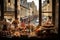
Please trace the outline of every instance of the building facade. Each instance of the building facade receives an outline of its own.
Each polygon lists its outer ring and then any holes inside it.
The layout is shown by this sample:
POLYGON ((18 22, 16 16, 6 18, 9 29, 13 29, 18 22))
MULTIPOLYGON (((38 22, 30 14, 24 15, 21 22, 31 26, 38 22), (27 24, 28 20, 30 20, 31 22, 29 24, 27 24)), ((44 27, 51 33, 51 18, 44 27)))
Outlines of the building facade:
POLYGON ((28 16, 29 12, 30 8, 29 10, 27 3, 27 0, 20 0, 20 4, 21 2, 20 7, 21 8, 20 13, 21 17, 23 17, 28 16))
POLYGON ((42 5, 42 11, 43 13, 42 14, 46 15, 46 16, 52 16, 52 0, 46 0, 43 2, 43 5, 42 5), (46 12, 44 13, 44 12, 46 12), (46 14, 45 13, 46 13, 46 14))
MULTIPOLYGON (((8 21, 9 20, 13 21, 15 18, 15 0, 4 0, 4 19, 5 17, 8 21)), ((20 0, 17 0, 17 10, 19 20, 20 18, 20 13, 19 15, 20 11, 20 0)))
MULTIPOLYGON (((20 22, 20 18, 23 17, 21 18, 26 18, 30 16, 30 17, 35 15, 36 17, 37 13, 37 8, 34 2, 35 1, 29 2, 26 1, 28 0, 17 0, 17 16, 20 22)), ((9 20, 13 21, 15 18, 15 0, 4 0, 4 19, 5 17, 8 21, 9 20)))

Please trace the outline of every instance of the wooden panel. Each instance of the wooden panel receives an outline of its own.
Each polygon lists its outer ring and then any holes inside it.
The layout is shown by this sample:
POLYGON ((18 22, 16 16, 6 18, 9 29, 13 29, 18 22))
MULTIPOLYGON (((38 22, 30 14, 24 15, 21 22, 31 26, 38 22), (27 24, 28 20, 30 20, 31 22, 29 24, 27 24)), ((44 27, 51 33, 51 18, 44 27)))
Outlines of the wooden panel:
POLYGON ((1 0, 1 20, 5 19, 4 18, 4 0, 1 0))
POLYGON ((52 21, 55 26, 55 12, 56 4, 56 0, 52 0, 52 21))

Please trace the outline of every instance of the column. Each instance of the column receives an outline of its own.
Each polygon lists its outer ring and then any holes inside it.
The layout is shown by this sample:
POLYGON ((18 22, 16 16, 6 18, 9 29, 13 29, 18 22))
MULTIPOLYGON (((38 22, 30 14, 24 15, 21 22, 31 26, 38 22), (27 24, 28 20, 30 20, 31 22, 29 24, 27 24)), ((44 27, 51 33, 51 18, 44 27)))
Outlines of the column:
POLYGON ((42 18, 42 10, 41 1, 43 0, 39 0, 39 26, 41 26, 42 18))
POLYGON ((15 20, 17 17, 17 0, 15 0, 15 20))
POLYGON ((4 0, 1 0, 1 20, 5 19, 4 18, 4 0))
POLYGON ((55 24, 55 12, 56 4, 56 0, 52 0, 52 22, 54 26, 55 24))

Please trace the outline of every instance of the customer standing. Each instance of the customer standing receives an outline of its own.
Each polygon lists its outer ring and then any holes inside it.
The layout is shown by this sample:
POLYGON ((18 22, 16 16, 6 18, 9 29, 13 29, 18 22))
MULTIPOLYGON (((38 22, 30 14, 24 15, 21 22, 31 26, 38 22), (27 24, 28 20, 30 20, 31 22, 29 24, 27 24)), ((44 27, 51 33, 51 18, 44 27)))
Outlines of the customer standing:
POLYGON ((6 31, 7 30, 7 26, 8 24, 5 18, 3 21, 3 29, 1 30, 6 31))
POLYGON ((26 27, 23 19, 21 22, 21 28, 23 29, 27 28, 26 27))
POLYGON ((15 28, 18 27, 19 22, 17 17, 12 23, 15 27, 15 28))

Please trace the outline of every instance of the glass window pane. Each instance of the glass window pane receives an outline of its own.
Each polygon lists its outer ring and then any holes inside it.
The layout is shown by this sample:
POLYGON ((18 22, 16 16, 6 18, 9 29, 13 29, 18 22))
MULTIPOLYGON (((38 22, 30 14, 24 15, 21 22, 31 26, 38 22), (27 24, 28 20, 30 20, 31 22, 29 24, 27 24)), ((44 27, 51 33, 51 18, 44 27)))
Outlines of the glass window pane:
POLYGON ((42 0, 42 25, 43 25, 47 24, 48 25, 47 23, 51 22, 52 25, 52 0, 42 0), (51 19, 48 18, 51 17, 51 19))
POLYGON ((6 20, 11 19, 13 20, 14 19, 14 15, 15 7, 15 0, 4 0, 4 17, 6 20))

